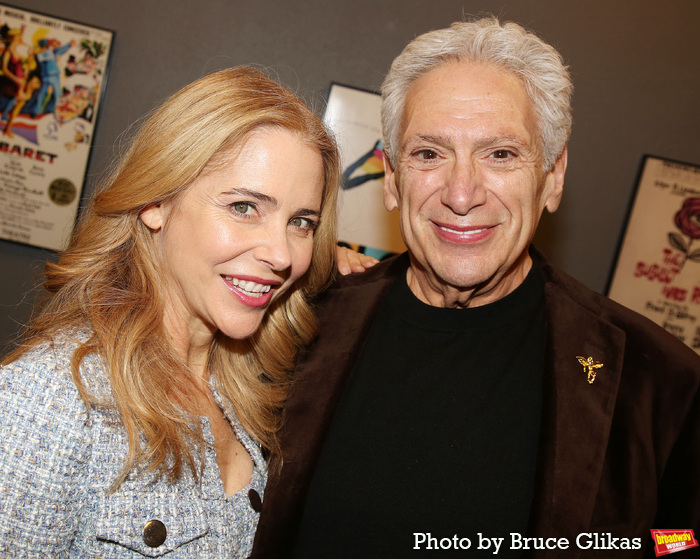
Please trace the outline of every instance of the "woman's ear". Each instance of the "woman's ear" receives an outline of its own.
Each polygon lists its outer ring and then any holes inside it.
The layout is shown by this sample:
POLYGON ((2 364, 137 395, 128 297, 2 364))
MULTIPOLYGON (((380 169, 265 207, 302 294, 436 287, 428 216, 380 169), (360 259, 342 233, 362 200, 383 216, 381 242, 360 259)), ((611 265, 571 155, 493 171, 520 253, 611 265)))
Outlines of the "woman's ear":
POLYGON ((164 221, 164 210, 161 204, 154 204, 148 206, 140 212, 139 216, 142 222, 150 229, 154 232, 158 231, 163 227, 164 221))

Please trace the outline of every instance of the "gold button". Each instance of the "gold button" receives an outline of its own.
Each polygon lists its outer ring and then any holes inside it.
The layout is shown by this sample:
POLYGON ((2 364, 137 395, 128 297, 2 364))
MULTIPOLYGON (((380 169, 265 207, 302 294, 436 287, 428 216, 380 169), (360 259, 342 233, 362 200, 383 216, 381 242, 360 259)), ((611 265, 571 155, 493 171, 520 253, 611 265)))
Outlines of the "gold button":
POLYGON ((147 522, 143 531, 143 540, 146 545, 153 548, 158 547, 165 542, 167 535, 167 531, 165 526, 161 521, 153 519, 147 522))

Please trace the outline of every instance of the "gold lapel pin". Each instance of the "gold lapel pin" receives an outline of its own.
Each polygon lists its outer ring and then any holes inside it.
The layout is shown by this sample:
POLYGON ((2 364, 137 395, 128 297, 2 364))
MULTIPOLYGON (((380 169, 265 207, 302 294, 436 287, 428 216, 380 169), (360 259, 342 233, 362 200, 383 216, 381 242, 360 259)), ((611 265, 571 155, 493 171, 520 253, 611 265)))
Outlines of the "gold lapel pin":
POLYGON ((603 363, 595 362, 592 357, 585 358, 581 356, 577 356, 576 358, 583 367, 586 374, 587 372, 587 379, 589 384, 592 384, 595 380, 598 369, 604 367, 603 363))

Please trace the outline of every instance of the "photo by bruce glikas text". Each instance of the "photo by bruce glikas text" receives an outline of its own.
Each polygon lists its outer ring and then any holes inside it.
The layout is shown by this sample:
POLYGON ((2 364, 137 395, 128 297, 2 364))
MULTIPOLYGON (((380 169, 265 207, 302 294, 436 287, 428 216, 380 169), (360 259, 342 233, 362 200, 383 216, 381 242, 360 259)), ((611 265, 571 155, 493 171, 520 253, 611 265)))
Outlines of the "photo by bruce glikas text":
POLYGON ((489 551, 493 554, 497 554, 502 550, 563 550, 576 548, 586 550, 637 550, 642 548, 642 538, 625 538, 615 537, 609 533, 580 533, 573 542, 566 538, 561 538, 526 537, 518 533, 511 533, 506 537, 488 537, 480 533, 471 538, 458 535, 447 537, 436 536, 430 533, 413 532, 413 550, 476 550, 489 551))

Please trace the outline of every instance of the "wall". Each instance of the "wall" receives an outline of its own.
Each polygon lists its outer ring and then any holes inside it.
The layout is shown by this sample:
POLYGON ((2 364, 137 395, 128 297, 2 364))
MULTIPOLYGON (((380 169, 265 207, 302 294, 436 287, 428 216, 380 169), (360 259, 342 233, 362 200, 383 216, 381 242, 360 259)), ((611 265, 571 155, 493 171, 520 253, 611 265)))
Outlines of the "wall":
MULTIPOLYGON (((121 133, 170 93, 203 74, 228 66, 250 64, 272 67, 280 80, 321 110, 331 80, 372 90, 378 88, 389 63, 412 37, 428 30, 441 27, 470 14, 491 13, 520 23, 537 32, 561 52, 571 67, 575 86, 574 123, 564 201, 558 213, 544 219, 536 242, 558 265, 594 289, 604 292, 641 158, 646 153, 700 164, 700 74, 697 70, 697 58, 700 53, 700 2, 693 0, 617 0, 534 0, 355 0, 348 2, 321 0, 121 0, 117 3, 110 0, 22 0, 20 7, 115 30, 116 40, 107 89, 99 119, 85 192, 89 194, 113 154, 121 133)), ((44 262, 55 255, 38 249, 0 240, 0 353, 29 315, 38 290, 31 290, 44 262)))

